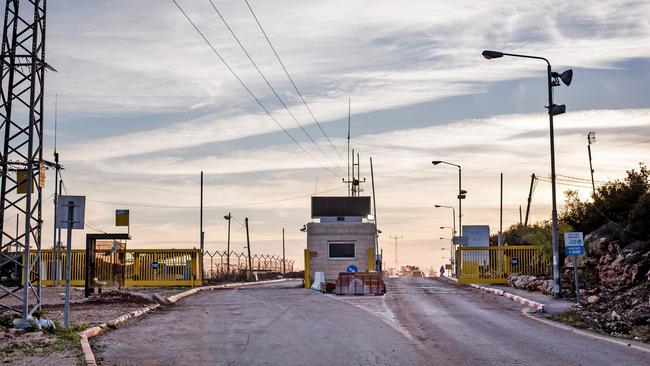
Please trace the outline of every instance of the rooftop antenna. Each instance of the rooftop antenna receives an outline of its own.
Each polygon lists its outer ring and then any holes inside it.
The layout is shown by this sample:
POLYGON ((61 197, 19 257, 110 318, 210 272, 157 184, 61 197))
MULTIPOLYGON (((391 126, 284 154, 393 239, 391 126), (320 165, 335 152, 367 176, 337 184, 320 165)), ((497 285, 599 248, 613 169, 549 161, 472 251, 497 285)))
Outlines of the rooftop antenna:
POLYGON ((350 124, 351 118, 351 98, 349 98, 348 109, 348 123, 347 144, 347 172, 348 192, 348 196, 352 195, 350 182, 350 136, 351 122, 350 124))

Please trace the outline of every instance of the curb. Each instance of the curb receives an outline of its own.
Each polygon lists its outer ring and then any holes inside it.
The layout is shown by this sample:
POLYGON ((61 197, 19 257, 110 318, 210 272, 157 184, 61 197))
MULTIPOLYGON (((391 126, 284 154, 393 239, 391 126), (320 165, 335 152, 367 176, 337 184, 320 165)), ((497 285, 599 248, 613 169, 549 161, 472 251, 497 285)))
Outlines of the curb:
MULTIPOLYGON (((141 316, 161 306, 160 304, 154 304, 131 312, 112 320, 79 332, 81 346, 86 366, 97 366, 96 360, 88 339, 99 334, 108 328, 111 328, 132 318, 141 316)), ((192 289, 170 296, 167 300, 172 304, 184 298, 201 291, 228 288, 234 288, 255 285, 275 283, 287 281, 287 279, 274 280, 255 282, 247 282, 199 287, 192 289)))
POLYGON ((535 310, 543 313, 544 311, 545 304, 540 303, 502 290, 488 287, 481 286, 474 284, 468 285, 480 290, 489 292, 504 297, 522 305, 529 307, 535 310))

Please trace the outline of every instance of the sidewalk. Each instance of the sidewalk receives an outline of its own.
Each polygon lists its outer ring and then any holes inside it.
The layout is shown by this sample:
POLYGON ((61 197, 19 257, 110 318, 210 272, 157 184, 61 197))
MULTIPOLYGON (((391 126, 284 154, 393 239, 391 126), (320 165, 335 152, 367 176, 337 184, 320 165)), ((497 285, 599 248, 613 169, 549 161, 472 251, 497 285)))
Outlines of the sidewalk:
POLYGON ((519 289, 501 285, 486 285, 485 287, 495 288, 533 301, 544 304, 544 313, 551 315, 563 312, 575 305, 575 302, 554 298, 550 295, 546 295, 539 292, 536 292, 519 289))

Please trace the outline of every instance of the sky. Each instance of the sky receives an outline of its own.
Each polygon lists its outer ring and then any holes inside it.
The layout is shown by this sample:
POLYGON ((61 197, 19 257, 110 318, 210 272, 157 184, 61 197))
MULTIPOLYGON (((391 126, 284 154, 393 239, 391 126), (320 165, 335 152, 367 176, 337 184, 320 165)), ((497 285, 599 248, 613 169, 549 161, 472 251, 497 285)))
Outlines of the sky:
MULTIPOLYGON (((246 236, 241 223, 249 217, 252 253, 282 254, 281 231, 286 228, 286 252, 301 268, 306 235, 298 230, 310 219, 310 195, 345 195, 347 118, 350 99, 352 148, 361 155, 361 176, 370 181, 369 157, 373 159, 380 243, 386 262, 392 266, 395 254, 393 236, 403 236, 398 242, 400 263, 437 268, 448 259, 450 235, 451 210, 433 208, 435 204, 456 206, 457 172, 452 166, 430 164, 433 159, 462 165, 467 199, 463 201, 463 224, 488 224, 493 234, 499 230, 499 175, 504 173, 503 228, 519 221, 519 206, 525 207, 531 174, 548 178, 550 170, 545 63, 538 60, 507 58, 486 61, 481 55, 483 49, 544 56, 551 61, 554 71, 575 70, 572 85, 555 88, 555 103, 567 105, 567 113, 555 118, 557 174, 589 180, 586 134, 596 130, 597 141, 592 147, 596 182, 619 178, 649 158, 650 136, 650 1, 499 1, 412 2, 376 1, 248 1, 322 129, 323 133, 302 103, 243 0, 211 0, 278 95, 271 90, 242 51, 208 0, 177 0, 180 6, 274 119, 270 118, 214 53, 171 0, 107 1, 62 0, 48 3, 46 61, 59 71, 46 74, 46 157, 52 157, 55 127, 67 194, 87 195, 86 230, 74 232, 74 246, 83 247, 85 232, 124 230, 114 227, 114 209, 131 209, 131 247, 181 248, 198 247, 200 172, 204 171, 204 226, 207 250, 225 250, 228 211, 233 214, 232 250, 243 251, 246 236)), ((549 220, 551 200, 550 184, 540 180, 533 198, 530 221, 549 220)), ((53 174, 49 174, 45 193, 43 247, 51 247, 53 174)), ((561 204, 564 190, 577 188, 586 199, 591 185, 585 180, 578 187, 559 185, 561 204)), ((366 182, 363 194, 372 193, 366 182)))

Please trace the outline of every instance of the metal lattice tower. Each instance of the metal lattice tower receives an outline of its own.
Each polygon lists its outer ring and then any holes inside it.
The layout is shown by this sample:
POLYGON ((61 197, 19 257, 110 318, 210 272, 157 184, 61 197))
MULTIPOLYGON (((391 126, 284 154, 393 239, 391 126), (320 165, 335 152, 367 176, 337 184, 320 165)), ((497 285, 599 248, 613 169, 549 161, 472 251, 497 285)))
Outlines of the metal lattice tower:
POLYGON ((1 71, 0 81, 1 87, 0 130, 4 135, 0 158, 2 173, 0 185, 0 232, 0 269, 10 266, 18 268, 19 285, 12 287, 0 286, 0 310, 11 310, 22 315, 23 320, 40 308, 41 270, 41 244, 42 186, 44 182, 43 139, 43 108, 45 60, 46 0, 6 0, 1 53, 0 57, 1 71), (9 298, 22 304, 21 308, 9 307, 9 298), (21 225, 12 225, 16 216, 22 221, 21 225), (36 256, 29 256, 30 250, 35 250, 36 256))

